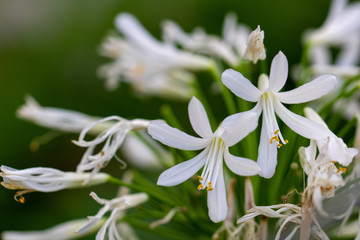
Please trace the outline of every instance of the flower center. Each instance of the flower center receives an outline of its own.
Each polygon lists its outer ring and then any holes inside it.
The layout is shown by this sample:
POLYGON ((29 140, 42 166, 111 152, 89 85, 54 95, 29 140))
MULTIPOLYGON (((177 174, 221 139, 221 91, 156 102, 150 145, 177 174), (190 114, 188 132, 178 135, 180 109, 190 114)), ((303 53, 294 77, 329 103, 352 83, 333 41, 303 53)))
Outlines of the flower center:
POLYGON ((285 140, 282 135, 278 125, 276 119, 274 108, 274 94, 271 92, 265 92, 261 97, 261 103, 263 111, 263 124, 265 124, 266 125, 262 127, 266 127, 267 131, 266 131, 270 140, 270 144, 274 144, 273 143, 277 144, 278 149, 279 148, 284 145, 288 143, 288 140, 285 140))
POLYGON ((198 187, 197 188, 198 190, 202 190, 206 188, 207 192, 208 191, 214 190, 213 189, 216 184, 217 178, 220 171, 222 171, 222 161, 225 148, 225 144, 223 140, 219 137, 215 137, 209 147, 210 148, 208 153, 206 157, 206 162, 201 175, 202 176, 198 176, 198 178, 200 183, 198 187))

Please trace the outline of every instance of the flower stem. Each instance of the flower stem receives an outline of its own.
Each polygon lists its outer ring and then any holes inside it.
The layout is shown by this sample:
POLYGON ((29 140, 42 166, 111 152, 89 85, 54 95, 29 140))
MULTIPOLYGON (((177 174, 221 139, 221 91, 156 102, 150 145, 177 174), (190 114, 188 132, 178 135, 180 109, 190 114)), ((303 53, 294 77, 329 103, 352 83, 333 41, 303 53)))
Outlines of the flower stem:
POLYGON ((222 84, 221 78, 221 74, 219 70, 216 66, 215 63, 214 65, 210 70, 211 75, 212 75, 220 88, 222 95, 224 101, 228 112, 230 114, 234 114, 238 111, 236 111, 236 106, 232 94, 231 96, 231 92, 222 84))

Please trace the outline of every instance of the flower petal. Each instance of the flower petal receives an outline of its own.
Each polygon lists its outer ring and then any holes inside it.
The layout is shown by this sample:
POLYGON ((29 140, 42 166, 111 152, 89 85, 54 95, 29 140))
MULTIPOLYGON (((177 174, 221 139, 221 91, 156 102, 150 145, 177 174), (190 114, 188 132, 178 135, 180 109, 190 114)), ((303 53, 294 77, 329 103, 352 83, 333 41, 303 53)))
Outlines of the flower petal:
POLYGON ((298 115, 290 111, 286 108, 278 101, 276 100, 274 103, 275 112, 279 117, 287 126, 300 135, 306 138, 315 140, 322 139, 326 138, 329 134, 329 130, 325 127, 320 124, 313 121, 304 117, 298 115))
POLYGON ((279 52, 274 58, 271 64, 270 74, 269 78, 270 80, 269 87, 269 91, 276 92, 278 92, 284 85, 287 79, 288 73, 288 62, 286 57, 280 50, 279 52))
POLYGON ((222 81, 225 86, 231 90, 234 94, 243 99, 252 102, 257 102, 259 99, 262 92, 257 88, 247 79, 240 73, 232 69, 226 69, 222 74, 222 81))
POLYGON ((277 163, 277 144, 275 143, 271 144, 268 136, 266 130, 266 128, 264 120, 264 115, 263 117, 263 122, 261 132, 260 142, 258 150, 258 157, 257 162, 261 169, 259 173, 259 175, 265 178, 270 178, 274 175, 277 163))
POLYGON ((288 104, 294 104, 306 102, 314 100, 319 98, 326 94, 330 91, 334 89, 336 84, 336 77, 329 74, 325 74, 318 77, 312 81, 301 86, 293 90, 276 94, 277 98, 282 102, 288 104))
POLYGON ((187 134, 175 128, 170 127, 169 125, 164 122, 160 120, 155 120, 150 122, 148 129, 148 133, 155 139, 166 145, 176 148, 184 150, 198 150, 206 147, 211 139, 203 139, 194 137, 187 134))
POLYGON ((258 114, 254 112, 256 111, 250 110, 250 111, 234 114, 230 116, 225 119, 224 120, 220 126, 221 127, 226 130, 225 131, 221 137, 225 142, 226 146, 232 146, 239 142, 240 141, 256 128, 258 124, 258 114))
POLYGON ((225 150, 224 155, 225 162, 229 169, 236 174, 242 176, 252 176, 258 174, 261 170, 260 166, 254 161, 249 159, 240 157, 234 156, 230 154, 228 149, 225 150))
POLYGON ((188 107, 189 117, 192 126, 194 130, 197 134, 203 138, 211 138, 213 134, 205 109, 200 101, 195 97, 193 97, 190 102, 188 107))
POLYGON ((222 165, 219 169, 219 172, 215 187, 212 191, 208 191, 208 202, 209 216, 212 221, 216 223, 225 220, 226 217, 228 212, 228 207, 226 197, 226 190, 224 180, 223 172, 223 168, 222 165))
POLYGON ((206 157, 208 153, 208 148, 202 151, 202 152, 192 159, 186 161, 176 165, 165 171, 159 176, 157 183, 157 185, 166 186, 173 186, 181 183, 188 179, 192 176, 204 165, 206 161, 206 157))

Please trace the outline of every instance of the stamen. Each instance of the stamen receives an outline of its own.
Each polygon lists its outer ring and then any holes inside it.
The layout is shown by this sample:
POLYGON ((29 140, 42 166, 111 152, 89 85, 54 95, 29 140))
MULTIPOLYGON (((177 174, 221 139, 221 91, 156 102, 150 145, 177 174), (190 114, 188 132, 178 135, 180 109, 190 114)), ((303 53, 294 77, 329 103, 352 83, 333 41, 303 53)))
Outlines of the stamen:
POLYGON ((278 129, 274 132, 275 136, 280 130, 278 129))
POLYGON ((286 145, 288 142, 288 140, 285 140, 286 145))
POLYGON ((205 180, 200 176, 197 176, 197 178, 201 181, 205 180))
POLYGON ((332 161, 333 164, 337 163, 337 161, 332 161))
POLYGON ((278 143, 277 146, 279 148, 283 146, 281 143, 278 143))
POLYGON ((211 182, 208 183, 208 188, 206 190, 208 191, 212 191, 213 190, 211 182))
POLYGON ((203 185, 201 184, 196 188, 199 190, 203 189, 203 185))
POLYGON ((22 203, 20 204, 24 204, 25 203, 25 199, 22 195, 18 196, 15 195, 14 198, 16 201, 22 203))
POLYGON ((346 173, 346 168, 339 167, 337 171, 338 174, 341 170, 343 173, 346 173))
POLYGON ((270 140, 271 145, 275 139, 276 141, 279 142, 280 142, 278 137, 276 136, 272 137, 270 140))

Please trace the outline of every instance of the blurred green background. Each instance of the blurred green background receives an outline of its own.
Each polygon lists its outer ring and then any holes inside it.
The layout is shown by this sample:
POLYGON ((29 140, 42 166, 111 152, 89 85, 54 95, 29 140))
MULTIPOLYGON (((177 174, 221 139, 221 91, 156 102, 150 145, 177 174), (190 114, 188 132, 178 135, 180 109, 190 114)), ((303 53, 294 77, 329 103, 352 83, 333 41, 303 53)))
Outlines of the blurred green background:
MULTIPOLYGON (((299 61, 301 52, 301 35, 305 29, 319 27, 325 18, 329 4, 329 0, 299 0, 295 1, 283 0, 270 1, 266 0, 250 1, 228 0, 100 0, 63 0, 59 1, 39 0, 26 1, 16 0, 0 0, 0 69, 1 149, 1 165, 7 165, 16 168, 43 166, 58 168, 62 170, 74 170, 84 151, 70 142, 77 135, 65 135, 55 139, 43 146, 36 152, 30 152, 29 144, 32 139, 47 132, 47 130, 16 118, 15 110, 24 103, 24 96, 29 93, 44 106, 50 106, 67 108, 98 116, 119 115, 128 118, 139 117, 152 119, 161 117, 158 110, 161 99, 138 99, 126 86, 110 93, 105 90, 103 80, 98 78, 96 72, 99 65, 109 61, 98 55, 97 50, 103 39, 110 31, 114 31, 113 20, 117 13, 126 11, 136 15, 149 31, 158 38, 162 37, 160 26, 162 19, 173 19, 188 32, 197 26, 203 26, 208 33, 221 34, 224 15, 231 11, 238 15, 238 21, 246 24, 253 30, 258 24, 265 32, 265 44, 269 63, 275 54, 280 50, 284 52, 291 65, 299 61)), ((0 202, 2 209, 0 215, 0 233, 4 230, 20 230, 43 229, 64 221, 96 214, 100 206, 88 196, 90 189, 85 189, 73 191, 69 190, 50 194, 34 193, 26 195, 26 204, 21 204, 13 200, 14 192, 1 188, 0 193, 0 202)), ((112 186, 100 186, 92 189, 101 197, 110 198, 116 194, 116 188, 112 186)), ((187 120, 187 103, 171 103, 179 106, 179 110, 187 120)))

